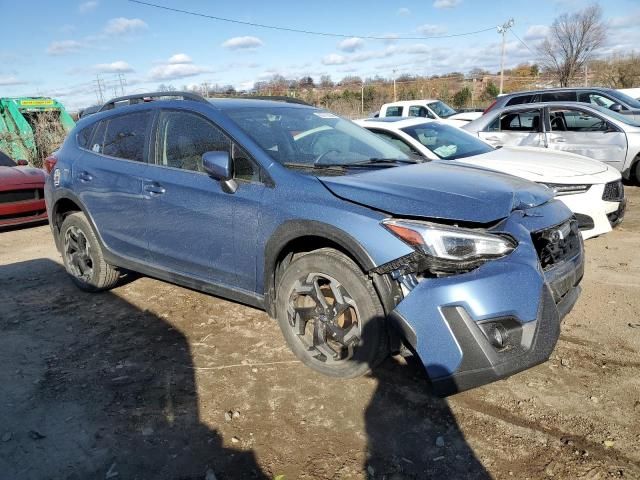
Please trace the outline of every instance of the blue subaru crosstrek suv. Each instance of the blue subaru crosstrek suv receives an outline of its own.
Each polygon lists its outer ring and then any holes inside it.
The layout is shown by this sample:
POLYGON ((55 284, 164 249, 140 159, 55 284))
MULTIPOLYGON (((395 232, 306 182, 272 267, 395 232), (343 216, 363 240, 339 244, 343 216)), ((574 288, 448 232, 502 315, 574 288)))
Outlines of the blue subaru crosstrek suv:
POLYGON ((57 153, 47 160, 46 199, 52 231, 70 277, 82 290, 101 291, 115 286, 124 272, 133 271, 263 309, 276 319, 291 350, 303 363, 324 374, 351 378, 365 373, 392 352, 411 352, 421 360, 436 392, 443 394, 461 391, 511 375, 548 359, 558 339, 561 319, 571 310, 579 294, 584 265, 582 239, 570 211, 548 189, 514 177, 453 162, 423 162, 407 156, 379 137, 325 110, 294 102, 257 99, 207 99, 183 92, 121 97, 105 104, 100 112, 81 119, 57 153))

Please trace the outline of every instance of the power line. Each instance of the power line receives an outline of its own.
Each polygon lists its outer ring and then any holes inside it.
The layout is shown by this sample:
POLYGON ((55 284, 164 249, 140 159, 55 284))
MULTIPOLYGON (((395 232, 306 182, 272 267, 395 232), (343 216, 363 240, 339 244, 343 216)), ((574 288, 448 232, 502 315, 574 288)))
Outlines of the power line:
POLYGON ((536 52, 535 52, 522 40, 520 38, 515 32, 512 28, 510 31, 520 43, 526 47, 532 54, 537 55, 536 52))
POLYGON ((392 40, 420 40, 439 39, 457 37, 472 35, 494 30, 495 27, 492 27, 470 32, 432 36, 411 37, 403 36, 394 37, 390 36, 385 37, 375 36, 368 36, 314 31, 277 26, 244 21, 216 16, 197 12, 160 5, 140 0, 128 0, 129 2, 164 10, 213 20, 262 28, 304 34, 329 37, 346 38, 356 37, 371 40, 381 40, 385 41, 392 40))

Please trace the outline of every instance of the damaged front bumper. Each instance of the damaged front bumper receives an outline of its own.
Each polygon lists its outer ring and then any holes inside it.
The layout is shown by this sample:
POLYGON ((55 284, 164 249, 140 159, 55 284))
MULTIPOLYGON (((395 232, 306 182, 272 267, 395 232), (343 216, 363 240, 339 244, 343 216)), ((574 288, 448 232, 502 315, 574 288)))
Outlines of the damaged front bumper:
POLYGON ((573 307, 580 293, 579 285, 584 271, 584 259, 582 241, 578 232, 577 224, 573 223, 574 248, 562 258, 552 262, 533 240, 539 231, 555 231, 548 224, 559 226, 566 219, 559 216, 563 209, 545 208, 544 215, 516 212, 495 229, 510 234, 519 240, 519 246, 509 256, 489 262, 470 272, 441 278, 426 278, 415 284, 412 289, 390 314, 390 321, 401 333, 410 347, 421 358, 436 392, 441 395, 452 394, 504 378, 548 360, 559 336, 561 320, 573 307))

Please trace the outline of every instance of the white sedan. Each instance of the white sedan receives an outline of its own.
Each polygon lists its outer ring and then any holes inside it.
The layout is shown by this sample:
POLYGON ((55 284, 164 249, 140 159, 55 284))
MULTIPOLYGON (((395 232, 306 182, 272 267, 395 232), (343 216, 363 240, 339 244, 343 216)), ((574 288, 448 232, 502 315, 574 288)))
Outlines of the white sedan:
POLYGON ((565 203, 574 213, 578 221, 584 239, 607 233, 623 219, 626 202, 620 172, 608 165, 579 155, 530 147, 506 147, 497 149, 465 131, 438 122, 421 119, 397 119, 388 118, 359 120, 356 123, 391 142, 403 151, 432 160, 453 160, 510 174, 545 185, 554 190, 558 199, 565 203))

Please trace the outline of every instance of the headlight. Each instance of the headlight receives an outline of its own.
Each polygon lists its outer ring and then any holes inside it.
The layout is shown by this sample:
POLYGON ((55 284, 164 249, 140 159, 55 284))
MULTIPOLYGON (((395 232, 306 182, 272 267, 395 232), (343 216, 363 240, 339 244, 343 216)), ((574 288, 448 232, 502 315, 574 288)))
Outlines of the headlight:
POLYGON ((414 248, 432 259, 432 265, 438 269, 445 271, 452 271, 469 270, 475 268, 488 260, 503 257, 512 252, 517 245, 515 241, 509 237, 479 232, 472 230, 454 227, 444 226, 427 222, 408 220, 398 220, 388 219, 381 223, 395 235, 414 248))
POLYGON ((554 196, 561 196, 566 195, 579 194, 587 192, 591 186, 590 184, 565 184, 545 183, 541 183, 554 191, 554 196))

